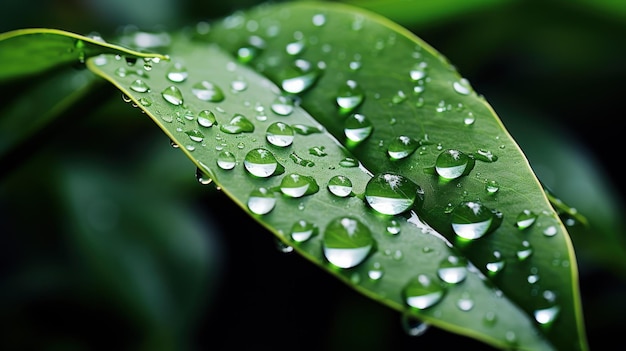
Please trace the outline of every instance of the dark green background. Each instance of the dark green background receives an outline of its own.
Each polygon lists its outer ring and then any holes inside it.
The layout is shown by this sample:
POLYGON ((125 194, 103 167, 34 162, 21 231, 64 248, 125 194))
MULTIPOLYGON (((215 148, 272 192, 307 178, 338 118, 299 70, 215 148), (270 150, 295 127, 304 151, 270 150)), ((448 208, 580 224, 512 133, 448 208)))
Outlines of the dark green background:
MULTIPOLYGON (((212 186, 197 183, 191 162, 169 145, 169 141, 147 117, 122 102, 116 89, 107 86, 87 100, 83 108, 33 140, 23 162, 8 166, 0 183, 0 345, 18 349, 61 350, 121 349, 180 350, 221 350, 262 348, 327 350, 352 349, 371 350, 447 348, 459 346, 488 349, 474 340, 433 329, 418 338, 405 335, 398 314, 361 296, 300 257, 278 251, 271 236, 212 186), (96 240, 84 233, 105 233, 96 240), (169 224, 176 217, 187 225, 169 224)), ((619 343, 626 312, 623 296, 626 292, 626 258, 605 254, 607 246, 624 245, 624 217, 622 173, 623 94, 626 77, 626 7, 618 1, 477 1, 478 6, 455 6, 454 0, 432 10, 433 1, 362 1, 402 24, 444 54, 490 103, 529 158, 540 179, 559 196, 589 218, 590 228, 570 228, 579 260, 583 306, 591 350, 608 343, 619 343)), ((131 24, 146 30, 173 30, 204 20, 218 18, 260 2, 256 1, 64 1, 4 0, 0 14, 0 32, 27 27, 50 27, 86 34, 97 32, 106 39, 114 38, 122 26, 131 24)), ((19 82, 0 86, 4 106, 25 84, 19 82)))

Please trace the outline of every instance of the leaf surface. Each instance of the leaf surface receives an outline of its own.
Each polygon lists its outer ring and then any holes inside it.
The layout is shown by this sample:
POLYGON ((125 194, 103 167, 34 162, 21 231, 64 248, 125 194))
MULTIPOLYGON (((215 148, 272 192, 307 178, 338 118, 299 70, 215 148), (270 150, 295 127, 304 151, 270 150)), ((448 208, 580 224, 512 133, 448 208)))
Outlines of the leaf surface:
POLYGON ((567 232, 522 153, 493 110, 444 57, 414 35, 381 17, 345 5, 300 2, 281 5, 265 5, 244 13, 236 13, 204 30, 185 30, 172 39, 171 61, 155 64, 149 72, 119 75, 126 63, 108 55, 88 60, 88 68, 110 81, 132 99, 197 166, 198 170, 286 245, 372 299, 441 328, 478 339, 497 347, 525 350, 586 349, 578 291, 576 260, 567 232), (434 168, 442 154, 449 159, 444 168, 434 168), (345 193, 330 191, 334 184, 345 193))

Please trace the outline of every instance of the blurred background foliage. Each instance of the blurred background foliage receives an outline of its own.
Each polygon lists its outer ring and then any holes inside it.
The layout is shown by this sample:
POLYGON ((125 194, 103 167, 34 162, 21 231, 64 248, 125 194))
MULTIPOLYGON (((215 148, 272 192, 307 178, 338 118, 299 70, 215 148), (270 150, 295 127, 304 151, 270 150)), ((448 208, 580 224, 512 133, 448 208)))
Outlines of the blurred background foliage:
MULTIPOLYGON (((140 111, 122 102, 119 92, 105 84, 81 97, 79 107, 23 145, 17 158, 6 159, 0 180, 0 345, 1 349, 74 350, 224 350, 253 348, 331 350, 410 350, 461 346, 489 349, 476 341, 432 328, 420 337, 412 337, 404 332, 399 314, 365 298, 300 257, 280 251, 273 237, 213 186, 197 182, 194 165, 172 147, 164 134, 140 111)), ((619 140, 624 132, 622 97, 626 80, 626 2, 617 0, 347 0, 343 1, 380 13, 408 28, 446 56, 494 108, 529 159, 543 184, 589 219, 588 228, 577 224, 569 227, 579 261, 580 285, 590 348, 621 341, 621 330, 626 322, 626 278, 624 197, 619 140)), ((147 31, 174 30, 203 21, 216 19, 262 2, 253 0, 218 1, 172 0, 4 0, 0 17, 0 32, 26 27, 49 27, 85 34, 97 33, 112 42, 123 26, 132 25, 147 31)), ((11 106, 35 79, 1 85, 0 116, 10 114, 11 106)), ((39 97, 34 95, 30 104, 37 105, 39 97)))

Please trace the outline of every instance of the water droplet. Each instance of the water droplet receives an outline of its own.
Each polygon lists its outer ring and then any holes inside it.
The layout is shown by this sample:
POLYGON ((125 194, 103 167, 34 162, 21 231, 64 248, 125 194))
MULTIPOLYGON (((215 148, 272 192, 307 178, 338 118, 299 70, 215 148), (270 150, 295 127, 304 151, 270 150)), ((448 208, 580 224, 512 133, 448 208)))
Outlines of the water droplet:
POLYGON ((288 116, 293 112, 294 108, 294 101, 289 96, 283 95, 279 95, 275 99, 270 106, 271 110, 278 115, 283 116, 288 116))
POLYGON ((175 62, 168 70, 166 74, 167 79, 168 79, 173 82, 178 83, 184 82, 187 78, 188 76, 188 72, 186 68, 179 62, 175 62))
POLYGON ((516 226, 521 230, 528 228, 536 222, 537 216, 536 214, 529 210, 524 210, 520 213, 519 213, 516 219, 516 226))
POLYGON ((313 177, 292 173, 282 178, 280 185, 280 191, 287 196, 294 198, 298 198, 303 196, 312 194, 318 191, 319 187, 313 177))
POLYGON ((485 162, 494 162, 498 160, 498 157, 491 152, 492 151, 481 149, 479 149, 474 155, 473 153, 473 157, 477 160, 485 162))
POLYGON ((362 89, 355 80, 348 80, 344 85, 340 87, 337 93, 336 102, 340 109, 340 112, 349 113, 357 107, 363 102, 364 98, 364 93, 362 89))
POLYGON ((445 293, 445 287, 437 280, 432 278, 426 274, 420 274, 419 276, 409 281, 403 290, 403 294, 406 304, 411 307, 422 310, 431 307, 440 301, 443 297, 445 293))
POLYGON ((411 155, 420 145, 419 140, 406 136, 402 135, 395 138, 389 143, 387 152, 391 159, 397 160, 405 158, 411 155))
POLYGON ((478 239, 483 236, 495 227, 494 217, 495 218, 494 212, 479 202, 475 201, 465 201, 456 206, 452 212, 452 227, 454 231, 459 237, 470 240, 478 239))
POLYGON ((161 92, 162 97, 171 104, 177 106, 182 105, 183 103, 183 97, 182 93, 177 87, 173 86, 169 86, 161 92))
POLYGON ((244 166, 247 171, 251 174, 258 177, 268 177, 272 175, 277 171, 278 163, 274 155, 268 150, 261 148, 257 148, 248 152, 245 157, 244 162, 244 166))
POLYGON ((550 226, 549 226, 543 230, 543 234, 546 236, 551 237, 557 234, 558 230, 556 226, 552 225, 550 226))
POLYGON ((199 130, 195 129, 194 130, 190 130, 185 132, 185 134, 187 134, 191 140, 197 142, 201 142, 204 140, 204 136, 199 130))
POLYGON ((230 85, 232 93, 233 92, 241 92, 247 89, 248 85, 248 83, 241 78, 238 79, 231 81, 230 85))
POLYGON ((380 262, 373 262, 369 267, 367 274, 370 279, 375 281, 379 280, 383 277, 384 273, 384 270, 380 262))
POLYGON ((549 290, 545 290, 542 295, 543 300, 540 304, 540 308, 536 309, 533 313, 536 321, 541 325, 545 327, 549 327, 555 321, 558 316, 560 312, 560 306, 555 303, 556 298, 555 293, 549 290))
POLYGON ((220 168, 225 170, 229 170, 234 168, 236 164, 236 159, 235 155, 228 151, 222 151, 218 156, 217 160, 217 164, 220 168))
POLYGON ((492 254, 488 263, 486 263, 485 267, 490 275, 494 275, 501 271, 504 267, 505 266, 505 262, 500 252, 495 250, 492 254))
POLYGON ((289 156, 289 157, 294 163, 304 167, 311 167, 315 165, 315 163, 309 160, 303 158, 297 155, 296 153, 292 152, 289 156))
POLYGON ((458 81, 453 82, 453 87, 456 92, 462 95, 467 95, 471 93, 472 89, 468 80, 464 78, 462 78, 458 81))
POLYGON ((319 157, 323 157, 327 155, 327 154, 325 151, 325 147, 323 146, 316 146, 309 148, 309 154, 319 157))
POLYGON ((214 102, 219 102, 224 100, 224 93, 220 87, 210 82, 206 81, 202 81, 195 83, 192 87, 192 93, 199 99, 203 101, 214 102))
POLYGON ((266 137, 267 141, 273 145, 281 147, 285 147, 291 145, 294 139, 294 132, 292 128, 288 125, 284 123, 280 122, 275 122, 268 126, 266 133, 266 137))
POLYGON ((249 210, 255 214, 262 215, 269 213, 274 207, 276 203, 276 198, 272 192, 265 188, 260 188, 251 192, 247 204, 249 210))
POLYGON ((254 131, 254 124, 248 119, 244 116, 240 114, 235 114, 229 122, 225 124, 220 125, 220 131, 230 134, 250 133, 254 131))
POLYGON ((426 76, 426 69, 427 65, 425 62, 421 62, 413 65, 409 72, 409 77, 410 75, 411 80, 416 81, 423 80, 426 76))
POLYGON ((392 219, 389 219, 386 225, 386 232, 391 235, 397 235, 399 234, 401 230, 401 226, 399 222, 395 219, 391 218, 392 219))
POLYGON ((326 258, 331 264, 341 268, 351 268, 363 262, 372 249, 375 243, 369 228, 357 219, 352 217, 339 217, 330 221, 325 230, 323 240, 323 251, 326 258))
POLYGON ((291 238, 295 241, 299 243, 304 242, 308 240, 317 233, 317 227, 313 224, 305 220, 297 220, 293 225, 291 229, 291 238))
POLYGON ((362 114, 355 113, 351 115, 345 120, 344 125, 344 132, 347 138, 352 141, 357 143, 362 141, 366 139, 372 132, 373 127, 371 121, 362 114))
POLYGON ((452 149, 447 149, 440 153, 435 162, 435 169, 440 177, 447 179, 454 179, 467 174, 473 167, 473 160, 466 154, 458 150, 452 149))
POLYGON ((472 111, 468 112, 463 121, 465 125, 469 126, 474 124, 476 119, 473 113, 471 112, 472 111))
POLYGON ((497 315, 492 311, 488 311, 484 314, 483 319, 483 323, 490 326, 494 325, 497 320, 497 315))
POLYGON ((422 193, 421 188, 411 180, 401 175, 392 173, 380 173, 369 180, 366 186, 365 193, 365 198, 369 205, 375 210, 380 213, 390 215, 395 215, 404 212, 412 207, 417 199, 420 200, 417 193, 422 193))
POLYGON ((317 14, 313 16, 312 21, 313 25, 319 27, 324 25, 326 21, 326 17, 322 14, 317 14))
POLYGON ((136 92, 142 93, 147 92, 151 89, 149 87, 143 80, 139 79, 137 79, 131 83, 130 88, 131 89, 136 92))
POLYGON ((350 157, 346 157, 339 161, 339 165, 342 167, 347 168, 357 167, 359 166, 359 162, 355 159, 350 157))
POLYGON ((393 104, 398 104, 404 102, 407 98, 406 94, 401 90, 399 90, 392 98, 392 100, 391 100, 393 104))
POLYGON ((212 182, 212 178, 206 173, 199 168, 197 168, 196 171, 196 178, 199 183, 205 185, 209 184, 212 182))
MULTIPOLYGON (((300 64, 299 66, 286 68, 281 75, 281 86, 284 91, 293 94, 299 94, 312 87, 319 77, 321 71, 307 63, 305 64, 300 64)), ((299 60, 299 62, 306 62, 308 61, 299 60)))
POLYGON ((401 318, 403 330, 404 330, 406 334, 412 337, 417 337, 422 335, 426 333, 430 328, 430 324, 420 320, 406 313, 404 313, 401 318))
POLYGON ((352 190, 352 183, 348 177, 341 175, 336 175, 331 178, 328 183, 328 190, 334 195, 340 197, 345 197, 351 194, 352 190))
POLYGON ((297 133, 301 135, 308 135, 316 133, 321 133, 322 131, 321 129, 317 127, 299 124, 295 124, 291 125, 292 129, 297 133))
POLYGON ((200 126, 205 127, 212 127, 215 123, 216 125, 216 118, 215 114, 211 111, 207 110, 203 110, 198 113, 197 122, 200 126))
POLYGON ((462 281, 466 278, 467 274, 467 262, 464 258, 453 255, 451 255, 441 261, 437 273, 441 280, 448 283, 452 284, 456 284, 462 281))
POLYGON ((287 44, 285 48, 285 49, 287 53, 288 54, 293 56, 301 54, 305 47, 305 43, 303 40, 299 40, 287 44))
POLYGON ((526 259, 532 255, 533 251, 532 247, 528 241, 523 241, 522 244, 522 248, 517 251, 516 255, 520 261, 526 260, 526 259))
POLYGON ((142 97, 138 99, 138 101, 141 105, 146 107, 151 106, 152 102, 148 99, 144 97, 142 97))
POLYGON ((500 187, 498 182, 494 180, 490 180, 485 183, 485 190, 486 190, 488 194, 494 194, 498 191, 500 187))
POLYGON ((471 310, 474 306, 474 302, 467 294, 463 294, 463 296, 457 300, 456 304, 459 309, 463 311, 467 311, 471 310))

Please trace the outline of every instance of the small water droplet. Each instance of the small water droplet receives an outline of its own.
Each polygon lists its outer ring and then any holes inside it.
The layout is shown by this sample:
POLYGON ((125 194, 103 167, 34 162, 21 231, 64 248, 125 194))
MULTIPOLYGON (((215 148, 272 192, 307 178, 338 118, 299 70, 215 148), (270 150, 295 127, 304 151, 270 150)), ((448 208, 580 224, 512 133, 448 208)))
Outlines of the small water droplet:
POLYGON ((302 60, 298 60, 295 67, 285 68, 281 76, 281 81, 280 83, 283 90, 288 93, 295 94, 299 94, 307 90, 314 85, 320 76, 321 71, 306 61, 302 60))
POLYGON ((399 234, 401 230, 401 225, 396 219, 392 218, 387 221, 386 228, 386 232, 391 235, 395 235, 394 236, 399 234))
POLYGON ((206 173, 199 168, 197 168, 196 171, 196 178, 199 183, 205 185, 209 184, 212 182, 212 178, 206 173))
POLYGON ((526 209, 519 213, 516 219, 516 226, 521 230, 528 228, 534 224, 537 218, 537 214, 536 214, 531 211, 526 209))
POLYGON ((295 241, 299 243, 305 242, 315 235, 317 234, 317 227, 313 224, 305 220, 297 220, 293 225, 291 229, 291 238, 295 241))
POLYGON ((499 189, 500 187, 498 182, 494 180, 490 180, 485 183, 485 189, 488 194, 494 194, 499 191, 499 189))
POLYGON ((516 255, 520 261, 526 260, 526 259, 532 255, 533 251, 531 244, 527 241, 526 240, 522 242, 522 246, 516 253, 516 255))
POLYGON ((409 72, 409 77, 410 75, 411 80, 416 81, 423 80, 426 76, 426 71, 427 65, 425 62, 421 62, 413 65, 409 72))
POLYGON ((216 124, 216 118, 215 114, 211 111, 207 110, 203 110, 198 113, 197 120, 197 122, 200 126, 209 128, 216 124))
POLYGON ((555 321, 558 316, 560 312, 560 306, 555 303, 556 297, 555 293, 550 290, 545 290, 542 295, 542 300, 540 304, 540 308, 536 309, 533 313, 534 317, 537 322, 544 327, 549 327, 555 321))
POLYGON ((183 97, 182 93, 177 87, 173 86, 170 86, 166 88, 161 92, 162 97, 171 104, 177 106, 182 105, 183 103, 183 97))
POLYGON ((463 311, 467 311, 471 310, 474 306, 474 301, 470 298, 468 294, 464 294, 457 300, 456 304, 459 309, 463 311))
POLYGON ((301 135, 308 135, 316 133, 321 133, 322 131, 321 129, 317 127, 299 124, 295 124, 291 125, 292 129, 297 133, 301 135))
POLYGON ((229 170, 234 168, 236 164, 236 158, 234 154, 228 151, 222 151, 218 156, 217 160, 217 164, 221 169, 225 170, 229 170))
POLYGON ((447 283, 456 284, 462 281, 466 278, 467 274, 467 261, 463 258, 455 255, 451 255, 439 262, 439 267, 437 272, 440 279, 447 283))
POLYGON ((420 274, 419 276, 409 281, 403 290, 403 294, 406 304, 409 306, 420 310, 428 308, 439 302, 443 297, 445 293, 445 287, 441 284, 436 279, 432 279, 428 274, 420 274))
POLYGON ((244 166, 247 171, 251 174, 258 177, 268 177, 272 175, 277 171, 278 163, 274 155, 268 150, 261 148, 257 148, 248 152, 245 157, 244 162, 244 166))
POLYGON ((505 261, 502 256, 502 254, 498 251, 493 251, 493 252, 488 263, 486 263, 485 267, 490 275, 494 275, 498 273, 503 269, 505 265, 505 261))
POLYGON ((224 94, 221 88, 213 83, 206 81, 201 81, 192 85, 192 93, 199 99, 203 101, 214 102, 219 102, 224 100, 224 94))
POLYGON ((395 138, 389 143, 387 151, 390 158, 394 160, 397 160, 405 158, 411 155, 420 145, 419 140, 406 136, 402 135, 395 138))
POLYGON ((351 157, 346 157, 339 161, 339 165, 342 167, 347 168, 357 167, 359 166, 359 162, 355 159, 351 157))
POLYGON ((462 78, 458 81, 453 82, 453 87, 456 92, 462 95, 467 95, 471 93, 472 89, 468 80, 464 78, 462 78))
POLYGON ((314 162, 303 158, 297 155, 296 153, 292 152, 289 156, 289 157, 294 163, 304 167, 311 167, 315 165, 315 163, 314 162))
POLYGON ((494 162, 498 160, 498 157, 491 152, 492 151, 482 149, 478 149, 476 153, 472 156, 477 160, 490 163, 490 162, 494 162))
POLYGON ((286 116, 290 115, 293 111, 295 106, 294 107, 294 102, 292 98, 288 96, 284 95, 279 95, 275 99, 270 106, 270 109, 276 114, 282 116, 286 116))
POLYGON ((268 126, 266 133, 266 137, 267 141, 273 145, 281 147, 285 147, 291 145, 294 139, 294 132, 292 128, 288 125, 284 123, 280 122, 275 122, 268 126))
POLYGON ((139 79, 137 79, 131 83, 130 88, 131 89, 136 92, 142 93, 147 92, 151 89, 149 87, 143 80, 139 79))
POLYGON ((474 124, 476 119, 473 113, 471 111, 467 113, 463 121, 465 125, 469 126, 474 124))
POLYGON ((221 124, 219 129, 223 132, 230 134, 250 133, 254 131, 254 125, 249 119, 244 116, 240 114, 235 114, 227 124, 221 124))
POLYGON ((345 120, 344 125, 344 133, 348 139, 354 142, 358 143, 364 140, 369 137, 372 132, 373 127, 371 121, 362 114, 356 113, 351 115, 345 120))
POLYGON ((204 140, 204 136, 199 130, 195 129, 194 130, 190 130, 185 132, 185 134, 187 134, 191 140, 197 142, 201 142, 204 140))
POLYGON ((178 83, 184 82, 187 78, 188 76, 188 72, 186 68, 183 64, 179 62, 174 62, 169 68, 166 74, 167 79, 168 79, 173 82, 178 83))
POLYGON ((281 180, 280 187, 280 191, 288 197, 297 198, 307 195, 313 194, 319 190, 319 187, 314 179, 315 178, 299 174, 293 173, 287 175, 281 180))
POLYGON ((491 311, 486 311, 483 317, 483 323, 487 325, 491 326, 495 324, 497 320, 497 316, 495 312, 491 311))
POLYGON ((254 213, 254 214, 263 215, 268 213, 274 208, 276 203, 276 199, 273 193, 267 189, 262 187, 251 192, 248 199, 247 205, 250 211, 254 213))
POLYGON ((498 221, 493 221, 496 217, 493 211, 477 201, 464 201, 454 208, 451 219, 453 231, 460 237, 469 240, 477 239, 483 236, 494 228, 498 221))
POLYGON ((375 210, 380 213, 390 215, 395 215, 406 211, 412 207, 416 200, 421 200, 421 197, 418 197, 418 193, 422 193, 421 188, 411 180, 401 175, 392 173, 380 173, 369 180, 366 186, 365 193, 365 198, 368 204, 375 210))
POLYGON ((325 230, 323 240, 323 251, 326 258, 331 264, 341 268, 350 268, 356 266, 365 260, 372 249, 375 243, 369 228, 356 218, 350 217, 339 217, 330 221, 325 230))
POLYGON ((328 190, 334 195, 340 197, 345 197, 351 194, 352 190, 352 183, 348 177, 341 175, 336 175, 331 178, 328 183, 328 190))
POLYGON ((548 237, 551 237, 557 234, 558 230, 556 226, 552 225, 550 226, 549 226, 543 230, 543 234, 548 237))
POLYGON ((319 27, 323 26, 326 22, 326 18, 324 14, 317 14, 313 16, 312 21, 313 25, 319 27))
POLYGON ((367 274, 370 279, 375 281, 379 280, 383 277, 384 273, 384 270, 380 262, 373 262, 369 267, 367 274))
POLYGON ((391 102, 394 104, 399 104, 405 101, 407 98, 406 94, 401 90, 399 90, 392 98, 391 102))
POLYGON ((406 313, 403 313, 401 318, 403 330, 404 330, 406 334, 412 337, 417 337, 425 334, 430 328, 430 324, 420 320, 406 313))
POLYGON ((357 82, 353 80, 348 80, 344 85, 340 87, 337 93, 336 102, 340 109, 340 112, 346 113, 350 112, 360 105, 363 101, 365 96, 364 92, 357 82))
POLYGON ((467 174, 473 166, 473 160, 466 154, 458 150, 452 149, 447 149, 440 153, 435 162, 435 169, 439 175, 441 177, 445 179, 455 179, 467 174))

